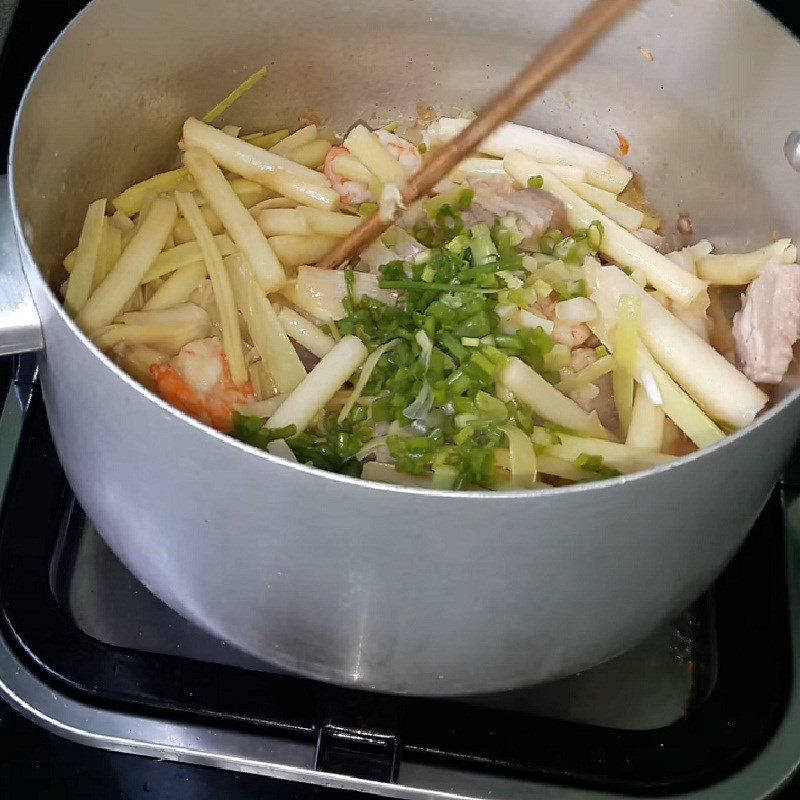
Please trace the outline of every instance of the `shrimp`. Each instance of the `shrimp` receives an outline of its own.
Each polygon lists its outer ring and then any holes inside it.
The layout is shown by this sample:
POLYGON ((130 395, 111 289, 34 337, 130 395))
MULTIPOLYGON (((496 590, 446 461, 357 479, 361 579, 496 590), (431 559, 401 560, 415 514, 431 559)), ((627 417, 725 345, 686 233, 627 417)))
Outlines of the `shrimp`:
POLYGON ((572 350, 588 343, 593 335, 588 326, 584 323, 570 325, 557 319, 555 312, 556 303, 551 296, 540 300, 528 308, 531 312, 554 322, 554 328, 550 335, 554 342, 566 345, 572 350))
POLYGON ((571 326, 561 322, 556 322, 553 330, 551 336, 555 342, 566 345, 572 349, 581 346, 588 340, 591 335, 591 331, 585 323, 571 326))
POLYGON ((339 195, 341 200, 346 203, 355 205, 360 203, 374 201, 373 193, 367 185, 358 181, 344 178, 334 171, 333 162, 337 157, 350 154, 346 147, 332 147, 328 152, 325 158, 323 168, 324 175, 330 182, 332 187, 339 195))
MULTIPOLYGON (((344 147, 331 147, 325 159, 323 169, 324 174, 340 197, 343 202, 350 204, 358 204, 364 202, 377 201, 369 186, 359 181, 344 178, 333 169, 333 162, 338 156, 349 155, 349 150, 344 147)), ((379 141, 384 145, 392 156, 410 173, 418 171, 422 165, 422 157, 417 147, 410 142, 384 129, 380 129, 373 132, 379 141)))
POLYGON ((417 172, 422 166, 423 160, 418 148, 410 142, 403 138, 384 129, 379 129, 373 132, 377 138, 386 148, 395 159, 411 174, 417 172))
POLYGON ((193 417, 225 433, 232 432, 232 416, 235 406, 250 404, 255 398, 250 381, 238 386, 233 383, 225 354, 218 339, 212 337, 189 342, 168 364, 154 364, 149 367, 155 382, 158 393, 171 404, 193 417))

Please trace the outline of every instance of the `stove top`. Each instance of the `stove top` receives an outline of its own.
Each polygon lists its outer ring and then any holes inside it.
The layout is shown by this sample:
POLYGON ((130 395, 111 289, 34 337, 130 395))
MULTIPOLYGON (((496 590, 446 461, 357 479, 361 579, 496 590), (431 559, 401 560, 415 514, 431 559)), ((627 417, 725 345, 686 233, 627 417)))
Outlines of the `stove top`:
MULTIPOLYGON (((0 538, 0 796, 48 798, 218 798, 363 796, 363 792, 395 797, 589 798, 671 796, 741 800, 800 791, 800 782, 783 787, 800 763, 800 694, 793 678, 800 653, 800 467, 775 492, 740 553, 709 594, 629 653, 585 673, 550 684, 498 695, 442 700, 397 697, 338 688, 303 679, 259 662, 192 626, 156 599, 114 557, 73 499, 51 444, 32 359, 0 361, 0 486, 5 486, 0 538)), ((65 2, 42 15, 40 6, 0 0, 0 39, 10 30, 0 65, 0 134, 5 148, 13 107, 41 52, 83 2, 65 2)), ((764 3, 780 13, 783 3, 764 3)))

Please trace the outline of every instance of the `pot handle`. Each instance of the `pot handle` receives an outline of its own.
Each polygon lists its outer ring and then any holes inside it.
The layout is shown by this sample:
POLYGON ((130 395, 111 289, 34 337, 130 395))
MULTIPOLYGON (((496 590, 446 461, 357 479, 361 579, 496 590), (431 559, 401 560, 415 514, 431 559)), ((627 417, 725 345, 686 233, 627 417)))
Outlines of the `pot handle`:
POLYGON ((42 349, 43 343, 41 324, 22 266, 14 229, 7 175, 1 175, 0 180, 0 356, 33 351, 42 349))

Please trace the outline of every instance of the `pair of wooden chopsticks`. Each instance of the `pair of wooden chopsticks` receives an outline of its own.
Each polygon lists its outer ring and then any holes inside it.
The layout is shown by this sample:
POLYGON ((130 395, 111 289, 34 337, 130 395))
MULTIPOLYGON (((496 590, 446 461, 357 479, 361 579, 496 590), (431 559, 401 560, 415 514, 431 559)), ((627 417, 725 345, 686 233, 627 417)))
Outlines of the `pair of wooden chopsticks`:
MULTIPOLYGON (((407 206, 426 195, 483 140, 500 125, 511 118, 538 93, 584 54, 603 33, 636 5, 637 0, 596 0, 563 31, 551 40, 526 68, 498 95, 481 110, 471 124, 455 138, 434 152, 420 171, 410 177, 400 189, 403 205, 407 206)), ((385 221, 376 213, 361 224, 318 263, 316 267, 327 269, 338 268, 356 256, 385 231, 393 223, 385 221)))

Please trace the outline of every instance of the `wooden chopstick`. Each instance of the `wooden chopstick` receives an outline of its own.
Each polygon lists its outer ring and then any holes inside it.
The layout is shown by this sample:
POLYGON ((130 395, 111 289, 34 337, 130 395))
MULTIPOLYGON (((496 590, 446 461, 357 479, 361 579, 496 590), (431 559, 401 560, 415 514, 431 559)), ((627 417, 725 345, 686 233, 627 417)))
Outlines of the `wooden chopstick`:
MULTIPOLYGON (((582 56, 603 33, 636 5, 639 0, 595 0, 559 34, 555 36, 522 72, 498 95, 483 107, 469 126, 445 145, 435 151, 420 170, 409 178, 401 188, 402 203, 406 206, 425 196, 484 139, 504 122, 511 118, 538 93, 582 56)), ((355 257, 384 232, 393 222, 382 220, 377 212, 367 219, 328 253, 316 266, 325 269, 337 268, 355 257)))

